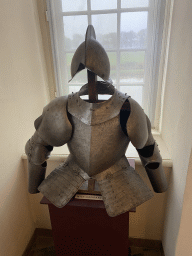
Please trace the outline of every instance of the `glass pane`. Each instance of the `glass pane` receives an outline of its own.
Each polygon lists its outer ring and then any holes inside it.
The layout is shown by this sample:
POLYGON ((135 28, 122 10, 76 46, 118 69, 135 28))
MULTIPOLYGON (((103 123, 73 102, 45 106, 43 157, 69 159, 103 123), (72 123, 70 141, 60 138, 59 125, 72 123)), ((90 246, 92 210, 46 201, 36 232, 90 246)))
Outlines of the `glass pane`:
POLYGON ((110 64, 110 78, 112 79, 113 83, 116 83, 117 81, 116 74, 116 70, 117 56, 116 52, 107 52, 109 58, 110 64))
POLYGON ((124 93, 127 93, 127 95, 132 96, 130 97, 137 101, 140 105, 142 108, 142 96, 143 86, 137 86, 131 85, 133 86, 120 86, 120 91, 124 93))
POLYGON ((63 12, 78 11, 83 11, 87 10, 87 0, 75 0, 75 5, 73 1, 69 0, 62 0, 62 10, 63 12))
POLYGON ((77 16, 67 16, 63 17, 64 27, 64 33, 65 39, 64 37, 65 43, 65 48, 66 50, 70 50, 74 49, 76 50, 79 45, 85 40, 85 35, 88 24, 87 16, 85 15, 79 15, 77 16))
POLYGON ((122 52, 120 56, 120 82, 129 83, 140 83, 144 82, 144 64, 145 52, 143 51, 140 51, 136 52, 122 52))
MULTIPOLYGON (((73 91, 73 93, 78 92, 81 88, 81 86, 70 85, 69 88, 69 93, 70 95, 73 91)), ((101 100, 107 100, 113 96, 111 95, 104 95, 98 94, 98 99, 101 100)), ((83 95, 79 97, 82 99, 87 100, 88 100, 88 95, 83 95)))
POLYGON ((81 87, 82 86, 73 86, 69 85, 69 94, 71 94, 73 92, 74 93, 79 91, 81 87))
POLYGON ((112 96, 113 95, 109 95, 105 94, 107 95, 103 94, 105 95, 98 94, 98 100, 107 100, 111 98, 112 96))
POLYGON ((111 1, 105 0, 91 0, 91 9, 94 10, 99 10, 112 9, 116 9, 117 7, 117 0, 109 0, 111 1))
POLYGON ((147 33, 147 22, 148 12, 132 12, 128 13, 122 13, 121 16, 121 30, 120 47, 124 49, 132 49, 134 48, 139 49, 144 48, 146 47, 147 33))
POLYGON ((121 8, 128 8, 143 7, 148 7, 149 3, 149 0, 121 0, 121 8))
POLYGON ((93 15, 92 18, 92 25, 94 26, 96 34, 96 38, 102 45, 105 49, 113 49, 117 47, 117 15, 115 14, 100 14, 98 15, 93 15))
POLYGON ((67 72, 67 80, 68 82, 71 78, 71 71, 70 70, 72 58, 74 53, 68 53, 66 54, 66 58, 67 72))

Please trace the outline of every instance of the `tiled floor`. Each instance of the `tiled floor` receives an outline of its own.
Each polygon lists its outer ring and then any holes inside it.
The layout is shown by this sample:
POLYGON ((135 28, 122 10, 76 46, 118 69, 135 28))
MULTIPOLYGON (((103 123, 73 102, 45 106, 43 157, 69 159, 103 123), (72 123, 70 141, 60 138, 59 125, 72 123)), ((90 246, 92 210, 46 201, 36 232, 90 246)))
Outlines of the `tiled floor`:
MULTIPOLYGON (((50 237, 37 237, 37 238, 35 242, 32 247, 31 251, 29 254, 29 256, 56 256, 54 248, 53 239, 50 237)), ((163 256, 163 253, 162 255, 161 250, 155 249, 150 249, 138 247, 131 247, 132 256, 163 256)), ((120 256, 119 254, 118 256, 120 256)))
POLYGON ((132 256, 162 256, 162 254, 160 250, 158 249, 150 249, 138 247, 132 247, 131 250, 132 256))

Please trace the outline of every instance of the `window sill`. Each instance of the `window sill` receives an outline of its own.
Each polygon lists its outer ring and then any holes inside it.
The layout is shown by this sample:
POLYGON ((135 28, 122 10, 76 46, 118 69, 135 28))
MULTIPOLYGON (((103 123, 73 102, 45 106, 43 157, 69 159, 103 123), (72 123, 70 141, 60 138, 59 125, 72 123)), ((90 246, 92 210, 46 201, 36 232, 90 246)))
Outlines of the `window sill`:
MULTIPOLYGON (((154 139, 155 139, 157 143, 160 150, 161 155, 163 160, 163 166, 166 167, 172 167, 172 160, 164 142, 158 132, 153 132, 154 139)), ((69 154, 69 152, 67 146, 68 145, 65 145, 61 147, 55 147, 48 161, 65 161, 69 154)), ((135 164, 137 165, 141 165, 141 161, 136 150, 133 146, 134 145, 130 144, 126 153, 126 157, 131 159, 135 159, 135 164)), ((26 154, 22 154, 22 159, 26 160, 27 158, 26 154)))

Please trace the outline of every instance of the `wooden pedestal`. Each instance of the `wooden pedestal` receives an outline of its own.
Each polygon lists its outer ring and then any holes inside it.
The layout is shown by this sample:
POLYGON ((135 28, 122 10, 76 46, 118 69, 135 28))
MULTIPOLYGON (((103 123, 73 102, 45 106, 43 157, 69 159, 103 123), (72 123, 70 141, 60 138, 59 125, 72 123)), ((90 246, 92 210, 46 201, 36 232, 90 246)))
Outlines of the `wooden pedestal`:
POLYGON ((72 199, 64 208, 57 208, 44 197, 41 201, 41 204, 48 204, 51 222, 56 253, 57 256, 65 255, 66 256, 72 255, 79 256, 91 256, 95 255, 102 256, 102 255, 109 256, 126 256, 130 255, 129 250, 129 211, 116 217, 109 217, 106 212, 103 201, 75 199, 72 199))

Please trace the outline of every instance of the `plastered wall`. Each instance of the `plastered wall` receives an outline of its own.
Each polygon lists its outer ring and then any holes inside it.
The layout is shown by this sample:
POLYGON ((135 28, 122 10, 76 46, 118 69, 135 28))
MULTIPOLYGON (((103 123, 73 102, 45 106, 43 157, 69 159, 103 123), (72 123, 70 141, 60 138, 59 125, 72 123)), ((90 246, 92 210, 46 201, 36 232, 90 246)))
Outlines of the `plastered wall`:
POLYGON ((0 256, 21 256, 34 231, 35 226, 32 215, 30 211, 30 206, 27 192, 26 175, 21 157, 24 151, 25 142, 34 131, 32 120, 36 118, 42 110, 47 101, 46 82, 44 75, 39 38, 39 33, 35 11, 32 0, 11 0, 7 1, 1 1, 0 14, 0 111, 0 192, 0 256))
POLYGON ((185 190, 184 197, 182 212, 181 218, 180 227, 178 235, 178 239, 176 249, 176 255, 184 255, 188 256, 192 255, 192 250, 191 246, 192 234, 191 226, 192 222, 192 202, 191 204, 192 197, 192 193, 191 189, 192 185, 192 152, 191 152, 188 169, 187 177, 186 182, 186 186, 185 190))
POLYGON ((186 188, 187 176, 191 170, 189 167, 189 162, 192 144, 192 94, 192 67, 191 63, 192 49, 192 21, 191 17, 192 7, 192 1, 188 0, 181 1, 175 0, 174 5, 169 54, 167 75, 166 84, 164 108, 162 136, 171 154, 173 162, 173 169, 168 194, 168 199, 166 208, 165 227, 163 238, 163 243, 165 254, 167 256, 188 256, 192 255, 192 251, 185 255, 186 251, 182 245, 184 230, 189 237, 190 241, 192 241, 192 235, 189 231, 192 224, 189 219, 188 226, 182 227, 181 216, 189 216, 189 212, 186 215, 185 211, 189 211, 192 209, 184 207, 183 201, 185 197, 185 189, 188 189, 188 196, 190 190, 192 195, 192 193, 190 180, 186 188), (177 243, 180 244, 177 251, 177 243), (182 232, 180 232, 180 228, 182 228, 182 232))

